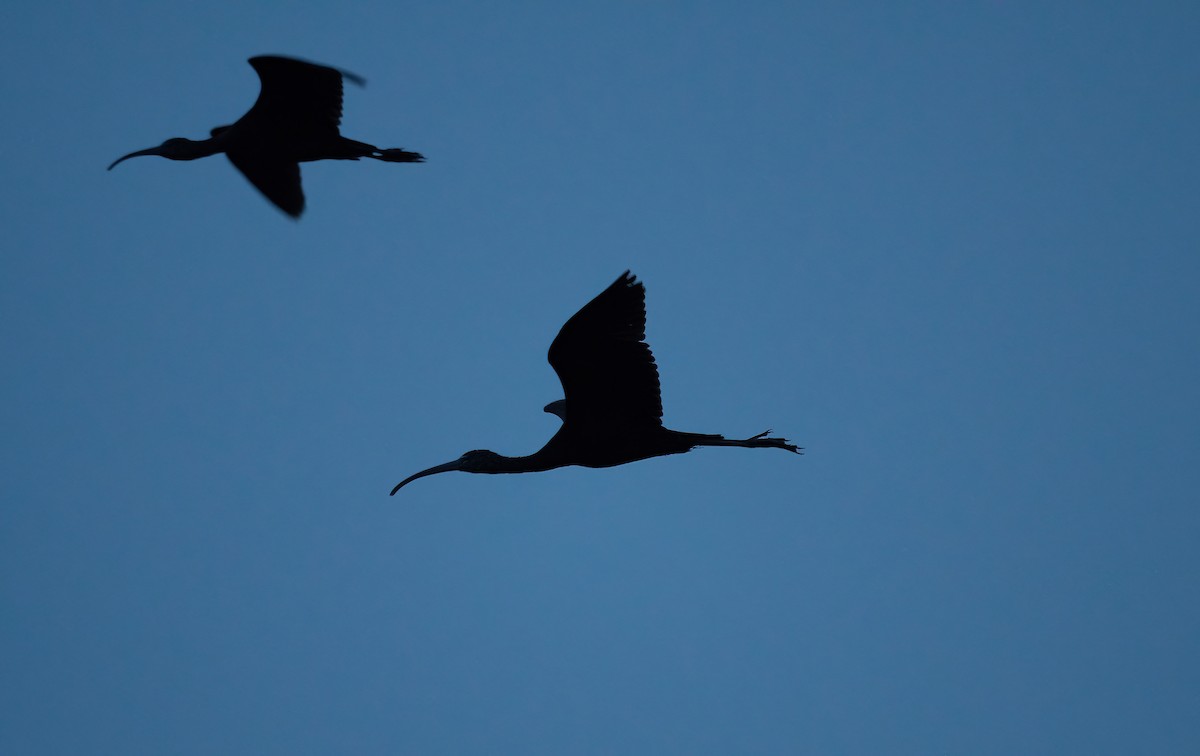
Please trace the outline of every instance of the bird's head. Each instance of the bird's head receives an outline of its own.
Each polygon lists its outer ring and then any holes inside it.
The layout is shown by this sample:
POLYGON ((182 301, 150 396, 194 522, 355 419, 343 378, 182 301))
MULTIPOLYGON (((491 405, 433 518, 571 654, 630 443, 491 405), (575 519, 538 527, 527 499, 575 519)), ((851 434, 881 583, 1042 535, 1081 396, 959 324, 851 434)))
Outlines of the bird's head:
POLYGON ((107 169, 110 170, 123 161, 134 157, 150 155, 160 156, 174 160, 188 160, 197 157, 196 145, 200 143, 182 137, 168 139, 158 146, 130 153, 114 161, 107 169))
POLYGON ((490 450, 473 450, 467 452, 457 459, 413 474, 394 487, 390 495, 395 495, 398 490, 409 483, 419 478, 439 473, 451 471, 460 471, 474 473, 489 473, 498 472, 502 456, 490 450))

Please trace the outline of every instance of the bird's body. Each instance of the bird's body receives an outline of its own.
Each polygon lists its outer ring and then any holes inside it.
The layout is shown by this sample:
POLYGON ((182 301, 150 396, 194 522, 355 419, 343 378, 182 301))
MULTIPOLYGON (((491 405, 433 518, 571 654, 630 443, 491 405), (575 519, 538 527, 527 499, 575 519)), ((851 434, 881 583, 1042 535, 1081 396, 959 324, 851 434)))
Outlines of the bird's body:
POLYGON ((156 155, 175 160, 193 160, 223 152, 237 169, 276 206, 293 217, 299 217, 305 205, 298 163, 327 159, 348 160, 370 158, 388 162, 423 162, 423 155, 401 149, 381 149, 367 143, 346 138, 340 134, 344 78, 361 85, 365 80, 348 72, 295 59, 277 56, 257 56, 248 61, 260 76, 261 90, 254 106, 234 124, 213 128, 209 139, 196 141, 184 138, 168 139, 160 146, 128 154, 110 164, 109 170, 128 158, 146 155, 156 155))
POLYGON ((609 467, 653 457, 686 452, 699 446, 735 446, 751 448, 779 448, 798 453, 800 449, 785 439, 767 437, 769 431, 746 439, 727 439, 719 435, 682 432, 663 427, 658 369, 645 338, 645 288, 629 271, 567 321, 550 347, 548 358, 563 384, 565 398, 548 404, 544 411, 557 415, 564 422, 557 433, 536 453, 521 457, 508 457, 485 450, 469 451, 457 460, 419 472, 397 485, 392 492, 420 477, 453 470, 478 473, 538 472, 573 465, 596 468, 609 467))

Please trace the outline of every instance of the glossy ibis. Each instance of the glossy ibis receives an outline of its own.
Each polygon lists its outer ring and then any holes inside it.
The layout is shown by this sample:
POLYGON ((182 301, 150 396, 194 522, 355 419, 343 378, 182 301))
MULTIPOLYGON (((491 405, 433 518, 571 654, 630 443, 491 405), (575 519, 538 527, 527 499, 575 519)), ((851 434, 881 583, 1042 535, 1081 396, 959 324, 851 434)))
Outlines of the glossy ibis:
POLYGON ((801 449, 782 438, 766 437, 770 430, 747 439, 727 439, 720 435, 682 432, 663 428, 659 378, 656 364, 645 338, 645 288, 628 271, 566 322, 550 346, 548 358, 563 386, 565 397, 546 406, 544 411, 557 415, 563 422, 559 430, 542 449, 529 456, 507 457, 488 450, 469 451, 458 459, 417 473, 398 484, 390 494, 420 477, 450 471, 493 474, 535 472, 573 465, 597 468, 613 466, 657 456, 686 452, 700 446, 730 446, 754 448, 778 448, 801 454, 801 449))
POLYGON ((422 154, 401 149, 383 149, 341 136, 339 129, 342 112, 344 78, 362 86, 366 80, 352 73, 296 59, 278 56, 259 56, 248 59, 262 81, 258 99, 249 111, 233 124, 212 129, 211 138, 197 141, 184 138, 170 138, 159 146, 130 153, 113 162, 108 169, 133 156, 156 155, 175 160, 192 160, 223 152, 238 170, 270 201, 290 216, 298 218, 306 206, 298 163, 327 159, 352 160, 371 158, 388 162, 424 162, 422 154))

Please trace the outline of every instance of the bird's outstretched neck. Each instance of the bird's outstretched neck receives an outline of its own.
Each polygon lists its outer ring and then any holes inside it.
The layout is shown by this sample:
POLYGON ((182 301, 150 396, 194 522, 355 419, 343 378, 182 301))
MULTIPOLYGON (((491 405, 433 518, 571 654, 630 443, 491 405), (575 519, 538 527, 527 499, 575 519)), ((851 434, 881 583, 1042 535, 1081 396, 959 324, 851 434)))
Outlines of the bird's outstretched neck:
POLYGON ((135 157, 151 155, 164 157, 173 160, 193 160, 213 155, 225 151, 225 141, 219 132, 212 138, 198 141, 185 138, 176 138, 168 139, 159 146, 133 152, 123 156, 114 161, 107 169, 111 170, 122 161, 135 157))
POLYGON ((538 472, 549 470, 567 463, 559 461, 552 461, 544 448, 536 454, 520 457, 509 457, 487 450, 475 450, 467 452, 458 459, 413 474, 394 487, 391 492, 391 496, 411 482, 420 478, 439 473, 453 471, 490 474, 538 472))

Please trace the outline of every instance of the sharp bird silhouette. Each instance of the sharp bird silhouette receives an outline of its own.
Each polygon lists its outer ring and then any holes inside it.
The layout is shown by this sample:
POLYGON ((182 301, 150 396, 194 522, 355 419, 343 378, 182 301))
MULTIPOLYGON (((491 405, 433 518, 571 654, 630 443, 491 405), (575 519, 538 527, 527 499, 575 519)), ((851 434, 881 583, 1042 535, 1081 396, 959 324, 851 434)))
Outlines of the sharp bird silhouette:
POLYGON ((686 452, 699 446, 731 446, 753 448, 777 448, 800 454, 802 450, 785 439, 768 437, 769 430, 747 439, 727 439, 721 435, 680 432, 663 427, 658 369, 645 338, 645 288, 628 270, 620 278, 568 320, 550 346, 548 360, 562 382, 565 397, 543 408, 563 420, 561 428, 542 449, 529 456, 507 457, 488 450, 469 451, 456 460, 418 472, 396 485, 391 494, 418 478, 449 471, 499 474, 543 471, 570 465, 598 468, 609 467, 652 457, 686 452))
POLYGON ((211 129, 211 138, 197 141, 184 138, 170 138, 158 146, 130 153, 113 162, 107 170, 130 158, 147 155, 156 155, 175 160, 192 160, 223 152, 233 164, 267 199, 293 218, 299 218, 305 207, 299 163, 326 159, 349 160, 368 158, 389 162, 424 162, 422 154, 401 149, 383 149, 344 137, 339 132, 343 98, 343 77, 361 86, 366 80, 349 72, 296 59, 279 56, 259 56, 248 59, 261 81, 260 93, 252 108, 234 124, 211 129))

